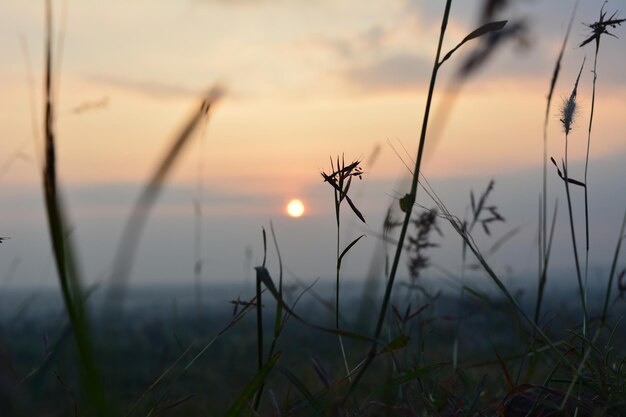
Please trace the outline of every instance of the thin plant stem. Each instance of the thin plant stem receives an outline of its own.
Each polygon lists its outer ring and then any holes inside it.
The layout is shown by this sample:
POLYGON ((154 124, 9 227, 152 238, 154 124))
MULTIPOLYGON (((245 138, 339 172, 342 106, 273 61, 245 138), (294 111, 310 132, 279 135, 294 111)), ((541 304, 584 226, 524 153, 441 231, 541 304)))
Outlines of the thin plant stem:
POLYGON ((597 76, 597 62, 599 46, 599 42, 597 42, 595 51, 594 60, 591 104, 586 151, 584 175, 583 183, 585 183, 584 192, 585 222, 585 270, 584 275, 585 291, 587 288, 588 277, 589 255, 590 244, 589 219, 588 187, 588 168, 590 148, 590 144, 594 113, 595 105, 596 84, 597 76))
MULTIPOLYGON (((257 276, 256 279, 256 300, 257 322, 257 357, 258 371, 261 372, 264 367, 264 363, 263 356, 264 358, 263 347, 264 343, 263 332, 263 320, 262 311, 263 307, 262 302, 262 280, 257 276)), ((267 240, 265 228, 262 228, 263 247, 264 255, 262 265, 265 268, 267 257, 267 240)), ((253 408, 255 411, 259 408, 263 387, 262 383, 255 395, 253 408)))
MULTIPOLYGON (((424 149, 431 105, 438 72, 440 65, 439 61, 445 32, 447 27, 448 20, 451 4, 451 0, 447 0, 444 12, 438 45, 430 82, 420 137, 418 152, 413 173, 411 188, 409 195, 410 201, 414 202, 417 192, 419 176, 424 149)), ((376 328, 374 335, 374 340, 379 338, 390 299, 404 243, 405 238, 413 208, 413 204, 409 204, 406 209, 405 215, 401 230, 384 296, 383 303, 379 315, 376 328)))
MULTIPOLYGON (((340 310, 339 306, 340 294, 340 267, 341 263, 340 254, 340 214, 341 196, 338 190, 334 188, 335 201, 336 227, 336 296, 335 321, 336 329, 340 330, 340 310)), ((345 369, 349 382, 351 382, 352 378, 348 363, 342 336, 338 333, 338 340, 345 369)), ((337 170, 340 170, 339 166, 337 166, 337 170)))
POLYGON ((611 290, 613 283, 614 279, 622 242, 625 238, 624 232, 626 228, 626 213, 625 211, 621 227, 617 244, 615 250, 609 276, 603 309, 601 324, 602 325, 606 324, 607 317, 608 307, 610 299, 611 290))
MULTIPOLYGON (((418 151, 412 178, 412 182, 409 197, 409 201, 414 202, 416 196, 421 165, 426 140, 426 136, 432 101, 438 71, 441 65, 440 59, 444 36, 447 26, 452 0, 447 0, 444 11, 436 55, 434 61, 423 119, 418 151)), ((391 296, 402 251, 404 246, 404 242, 413 208, 413 204, 408 204, 405 210, 405 215, 398 240, 392 265, 387 283, 381 308, 378 318, 373 339, 377 341, 380 336, 391 296)), ((366 358, 358 373, 353 380, 348 395, 353 391, 360 381, 376 355, 377 342, 373 342, 366 358)))
POLYGON ((545 288, 546 279, 548 266, 554 233, 557 216, 558 208, 558 199, 555 203, 554 208, 552 219, 550 232, 546 249, 545 256, 543 256, 543 264, 541 270, 540 283, 544 283, 539 287, 538 297, 538 302, 536 303, 535 314, 534 319, 537 324, 539 323, 540 315, 541 302, 545 288))
POLYGON ((202 293, 202 282, 204 267, 204 261, 202 256, 203 252, 203 236, 204 222, 203 207, 204 185, 204 156, 206 144, 206 131, 208 119, 205 118, 199 135, 198 142, 197 178, 196 187, 196 197, 194 203, 194 255, 195 259, 194 266, 194 272, 196 291, 196 303, 198 319, 202 319, 203 302, 202 293))
POLYGON ((569 217, 572 242, 576 268, 577 278, 583 313, 583 334, 586 335, 587 325, 587 314, 585 290, 583 285, 582 276, 580 268, 580 263, 577 246, 572 207, 569 185, 568 160, 568 134, 565 132, 565 148, 564 171, 563 173, 566 193, 569 217))
POLYGON ((115 413, 107 399, 94 352, 85 303, 85 297, 76 262, 75 251, 66 229, 66 220, 61 199, 58 193, 56 162, 55 116, 54 81, 53 54, 52 7, 51 0, 45 2, 45 32, 44 115, 45 155, 43 174, 43 187, 51 244, 62 296, 76 345, 83 378, 83 383, 96 415, 104 417, 115 413))
POLYGON ((339 284, 340 276, 340 263, 339 259, 340 255, 340 204, 339 199, 340 197, 338 192, 335 188, 334 192, 335 194, 335 203, 336 225, 336 292, 335 315, 335 320, 336 328, 339 328, 339 302, 340 282, 339 284))
POLYGON ((546 259, 548 250, 547 245, 548 236, 547 233, 547 214, 548 192, 547 175, 548 153, 548 124, 550 117, 550 111, 552 100, 559 74, 560 74, 561 64, 578 6, 579 1, 577 0, 574 6, 557 60, 554 68, 546 101, 546 108, 544 117, 543 136, 543 156, 542 189, 540 218, 539 257, 540 273, 535 315, 536 321, 540 314, 542 300, 543 294, 547 279, 547 273, 541 270, 541 265, 545 265, 544 268, 548 268, 546 259))

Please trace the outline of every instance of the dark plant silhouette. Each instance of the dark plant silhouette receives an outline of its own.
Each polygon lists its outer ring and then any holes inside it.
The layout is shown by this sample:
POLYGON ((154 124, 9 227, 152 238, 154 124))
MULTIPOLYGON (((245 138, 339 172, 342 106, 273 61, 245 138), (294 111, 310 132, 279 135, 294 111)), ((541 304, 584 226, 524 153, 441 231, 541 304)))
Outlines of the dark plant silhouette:
POLYGON ((331 165, 331 172, 329 173, 322 172, 321 174, 324 179, 324 182, 328 182, 333 187, 335 194, 335 210, 338 223, 339 221, 339 212, 341 203, 345 200, 359 219, 365 223, 365 219, 348 195, 353 177, 357 177, 361 180, 363 172, 360 166, 361 161, 357 160, 346 166, 343 154, 340 161, 339 155, 336 160, 336 164, 334 164, 332 158, 330 159, 331 165))
MULTIPOLYGON (((346 201, 357 217, 365 224, 365 219, 348 195, 353 178, 356 177, 362 179, 363 172, 360 166, 361 161, 357 160, 347 165, 345 163, 345 158, 342 154, 341 159, 337 156, 335 164, 330 157, 331 169, 330 173, 321 172, 324 182, 328 183, 333 187, 334 195, 334 203, 336 219, 336 277, 335 310, 335 326, 338 331, 340 328, 340 272, 342 259, 358 241, 366 235, 361 235, 355 239, 341 251, 340 246, 340 210, 342 202, 346 201)), ((348 378, 351 380, 351 373, 341 335, 339 335, 339 343, 343 360, 348 378)))
POLYGON ((429 248, 437 247, 440 245, 431 241, 431 235, 433 231, 437 232, 441 237, 443 235, 437 223, 438 217, 438 213, 437 209, 433 209, 424 211, 410 221, 416 234, 407 237, 407 250, 409 258, 407 262, 410 277, 413 282, 420 278, 422 271, 430 266, 430 259, 426 252, 429 248))
POLYGON ((618 19, 617 17, 618 11, 613 12, 610 17, 606 18, 607 13, 604 9, 605 2, 601 9, 598 21, 590 24, 586 24, 592 31, 591 35, 578 46, 582 47, 595 40, 596 48, 599 48, 601 36, 604 34, 617 38, 618 37, 608 31, 608 28, 614 28, 621 25, 626 19, 618 19))

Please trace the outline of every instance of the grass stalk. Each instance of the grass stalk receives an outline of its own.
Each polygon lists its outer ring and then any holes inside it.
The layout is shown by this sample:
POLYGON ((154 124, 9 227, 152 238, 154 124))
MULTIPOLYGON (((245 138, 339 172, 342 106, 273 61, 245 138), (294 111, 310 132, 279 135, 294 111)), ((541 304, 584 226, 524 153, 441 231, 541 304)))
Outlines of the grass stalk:
POLYGON ((162 190, 164 182, 201 121, 206 120, 213 105, 223 94, 222 88, 214 87, 204 96, 202 102, 192 114, 190 118, 179 133, 174 137, 173 141, 139 195, 126 222, 117 249, 113 263, 113 270, 106 306, 118 306, 122 302, 134 262, 135 254, 150 212, 162 190))
MULTIPOLYGON (((257 322, 257 357, 258 371, 261 372, 264 366, 264 358, 263 347, 264 343, 263 326, 263 316, 262 293, 262 280, 257 275, 256 282, 256 308, 257 316, 256 314, 257 322)), ((264 256, 263 258, 262 267, 265 268, 267 257, 267 238, 265 228, 263 228, 262 231, 264 256)), ((259 406, 263 387, 263 383, 261 383, 255 395, 253 408, 256 412, 259 406)))
POLYGON ((45 203, 53 255, 57 270, 63 300, 73 333, 79 356, 85 390, 96 414, 103 417, 112 415, 112 409, 107 400, 101 378, 98 371, 89 328, 87 314, 84 302, 84 294, 75 262, 74 251, 66 229, 66 223, 61 200, 58 194, 58 186, 56 172, 56 148, 54 126, 53 62, 52 41, 52 10, 51 0, 47 0, 45 15, 46 26, 45 35, 45 105, 44 114, 45 156, 43 175, 43 185, 45 197, 45 203))
MULTIPOLYGON (((278 339, 286 323, 288 316, 283 319, 283 304, 277 301, 273 335, 268 355, 268 361, 273 357, 277 345, 278 339)), ((273 225, 273 224, 270 220, 270 229, 277 256, 279 263, 279 274, 278 295, 281 301, 283 298, 283 270, 282 259, 277 240, 273 225)), ((264 389, 264 382, 260 386, 255 398, 254 410, 257 411, 260 404, 260 400, 264 389)), ((262 283, 260 277, 257 277, 257 297, 260 297, 261 293, 259 285, 262 283)), ((262 319, 261 322, 261 332, 258 343, 261 347, 263 343, 262 332, 262 319)), ((263 354, 262 349, 259 353, 260 357, 259 364, 259 370, 262 368, 262 357, 263 354)), ((264 244, 266 246, 266 237, 265 230, 263 230, 264 244)), ((264 268, 266 261, 266 255, 264 255, 264 268)), ((264 245, 265 253, 266 253, 266 248, 264 245)))
MULTIPOLYGON (((336 229, 336 292, 335 315, 335 326, 338 331, 340 328, 340 271, 341 265, 340 250, 340 197, 338 189, 334 189, 335 201, 336 229)), ((342 336, 338 333, 338 340, 345 369, 349 381, 351 382, 351 375, 350 368, 348 363, 344 345, 342 336)))
POLYGON ((606 323, 611 292, 615 276, 619 255, 621 250, 621 246, 622 242, 626 237, 624 233, 626 229, 626 212, 625 212, 620 230, 619 235, 614 254, 611 266, 607 288, 604 301, 601 321, 601 325, 607 324, 606 323))
POLYGON ((539 240, 540 244, 539 258, 540 270, 539 282, 536 303, 535 320, 539 319, 544 291, 547 280, 547 274, 545 270, 548 264, 546 259, 548 256, 547 213, 548 193, 547 176, 548 154, 548 126, 550 118, 550 112, 552 100, 556 85, 560 72, 561 64, 569 37, 578 6, 579 1, 577 0, 574 6, 557 60, 554 68, 546 101, 546 108, 544 117, 543 134, 543 159, 542 182, 542 191, 540 221, 540 236, 539 240), (541 266, 543 264, 543 271, 541 266))
MULTIPOLYGON (((338 189, 334 189, 334 193, 336 225, 336 267, 335 310, 335 326, 338 331, 340 328, 340 269, 340 205, 340 198, 338 189)), ((338 340, 346 374, 350 378, 350 369, 347 360, 345 349, 341 335, 338 335, 338 340)))
POLYGON ((545 287, 547 280, 547 271, 549 262, 553 239, 558 209, 558 199, 555 203, 552 219, 551 226, 545 253, 543 257, 543 263, 541 267, 540 285, 538 290, 537 301, 535 309, 534 317, 534 321, 538 324, 540 319, 541 303, 545 289, 545 287))
POLYGON ((341 205, 343 201, 346 201, 356 216, 365 223, 364 217, 356 207, 348 195, 353 177, 361 178, 363 173, 359 165, 361 161, 357 160, 347 165, 345 163, 345 158, 342 154, 341 159, 337 156, 336 163, 336 167, 331 156, 330 163, 331 167, 330 174, 321 172, 324 182, 328 182, 333 187, 334 204, 336 223, 336 262, 335 315, 335 327, 337 331, 339 344, 347 378, 351 380, 351 374, 347 359, 342 337, 340 333, 340 272, 342 259, 351 249, 364 235, 362 235, 355 239, 341 251, 340 238, 341 222, 341 205))
POLYGON ((584 175, 585 192, 584 190, 585 218, 586 243, 585 260, 585 285, 587 284, 589 249, 589 228, 588 189, 587 178, 591 136, 594 115, 597 75, 597 62, 600 44, 602 36, 606 34, 610 36, 617 37, 608 31, 608 28, 615 28, 625 22, 626 20, 618 18, 618 11, 614 12, 607 19, 607 13, 604 8, 608 1, 605 1, 600 10, 599 18, 595 23, 585 25, 591 29, 591 35, 582 42, 578 47, 583 47, 589 43, 594 42, 595 44, 592 89, 592 96, 590 114, 588 129, 584 175))
POLYGON ((563 172, 567 203, 568 209, 570 230, 577 277, 578 288, 581 300, 581 304, 583 312, 583 334, 586 334, 587 320, 587 313, 585 289, 583 283, 577 244, 573 215, 572 205, 569 185, 568 162, 567 148, 568 138, 567 132, 565 135, 565 159, 563 172))
POLYGON ((585 163, 584 176, 585 189, 584 192, 585 216, 586 245, 585 258, 585 285, 587 282, 590 239, 589 234, 589 211, 588 188, 588 167, 591 137, 594 117, 597 76, 597 63, 601 37, 604 34, 615 36, 608 32, 607 27, 615 27, 626 21, 625 19, 616 19, 617 11, 607 20, 605 20, 606 13, 604 11, 605 2, 601 9, 599 21, 589 26, 593 29, 593 35, 581 44, 581 47, 591 40, 595 40, 594 60, 592 86, 592 94, 590 114, 588 129, 585 163))
POLYGON ((203 315, 203 310, 202 281, 204 269, 203 248, 204 217, 203 210, 204 186, 204 157, 206 141, 206 129, 208 120, 205 119, 199 134, 196 188, 196 195, 193 203, 194 211, 194 278, 196 289, 196 303, 198 319, 202 321, 203 315))
MULTIPOLYGON (((268 355, 272 357, 277 342, 283 327, 283 308, 282 304, 277 302, 276 308, 276 312, 273 337, 271 347, 268 355)), ((278 243, 272 222, 270 220, 270 230, 277 255, 279 266, 279 273, 278 294, 282 300, 283 297, 283 269, 282 258, 278 243)))
MULTIPOLYGON (((430 80, 420 136, 417 156, 413 173, 411 187, 408 197, 410 203, 405 206, 405 214, 397 244, 382 303, 373 338, 378 341, 381 334, 397 272, 401 255, 404 247, 404 242, 417 192, 418 181, 425 144, 431 106, 438 72, 441 66, 440 59, 444 36, 446 31, 452 0, 447 0, 443 14, 438 44, 430 80)), ((350 394, 359 382, 375 357, 377 344, 375 341, 371 347, 365 360, 358 373, 353 380, 349 392, 350 394)))
POLYGON ((561 109, 561 122, 563 126, 565 142, 564 156, 564 160, 562 164, 563 172, 561 177, 565 186, 568 210, 571 236, 575 265, 577 280, 583 315, 583 335, 586 336, 587 326, 586 287, 583 282, 583 278, 581 272, 573 213, 570 189, 570 183, 582 186, 585 189, 586 185, 570 178, 569 172, 568 155, 569 134, 573 126, 574 121, 577 115, 577 91, 580 78, 585 62, 584 58, 570 96, 564 102, 561 109))
POLYGON ((589 186, 588 181, 588 171, 591 135, 594 115, 596 91, 597 71, 597 63, 599 44, 598 42, 595 49, 592 85, 592 94, 590 114, 587 139, 585 160, 584 177, 583 182, 585 183, 584 194, 585 222, 585 271, 584 275, 585 283, 585 287, 587 286, 590 243, 589 220, 589 209, 588 190, 589 186))

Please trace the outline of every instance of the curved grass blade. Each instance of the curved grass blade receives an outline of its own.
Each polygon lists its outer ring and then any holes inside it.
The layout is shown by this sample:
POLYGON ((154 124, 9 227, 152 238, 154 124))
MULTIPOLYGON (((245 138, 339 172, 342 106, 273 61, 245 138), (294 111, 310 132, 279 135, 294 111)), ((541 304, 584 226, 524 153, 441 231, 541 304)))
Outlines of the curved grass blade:
POLYGON ((111 286, 108 296, 108 303, 114 300, 119 304, 122 300, 125 288, 131 272, 137 247, 150 211, 161 191, 164 181, 182 152, 185 146, 203 118, 207 117, 212 105, 224 94, 220 87, 213 87, 205 96, 201 104, 192 114, 190 118, 178 135, 174 139, 154 172, 137 199, 126 222, 113 264, 113 272, 110 282, 111 286))
POLYGON ((473 31, 469 34, 456 46, 445 55, 438 65, 441 66, 444 62, 450 58, 455 51, 459 49, 462 45, 471 40, 482 36, 492 32, 498 31, 504 28, 508 21, 504 20, 505 21, 497 21, 488 23, 481 26, 473 31))
POLYGON ((561 68, 561 64, 569 37, 578 6, 579 0, 577 0, 573 8, 566 32, 557 58, 550 82, 550 86, 546 100, 546 105, 543 128, 543 172, 542 183, 543 187, 542 192, 543 196, 542 201, 541 229, 542 233, 542 257, 546 257, 547 245, 547 201, 548 197, 547 174, 547 161, 548 125, 552 100, 558 78, 561 68))
POLYGON ((346 200, 350 207, 358 218, 364 223, 366 223, 365 219, 361 212, 360 212, 347 194, 344 194, 346 200))
POLYGON ((419 379, 434 370, 450 364, 450 362, 442 362, 433 364, 420 368, 405 372, 397 377, 389 380, 374 389, 368 394, 367 398, 372 398, 379 394, 389 390, 390 389, 398 387, 419 379))
MULTIPOLYGON (((178 374, 173 377, 164 391, 169 392, 176 381, 196 363, 220 337, 238 323, 246 314, 252 310, 255 302, 255 297, 250 302, 246 302, 243 309, 236 314, 224 328, 223 328, 205 344, 196 355, 192 357, 186 365, 182 368, 178 374)), ((176 366, 190 351, 195 345, 195 343, 191 343, 186 350, 181 353, 174 363, 171 364, 140 396, 124 414, 124 417, 129 417, 140 404, 141 401, 151 392, 173 371, 176 366)))
POLYGON ((65 216, 61 200, 57 192, 56 161, 56 150, 54 126, 53 62, 52 41, 52 11, 51 1, 47 0, 46 4, 45 57, 45 123, 44 127, 45 141, 45 160, 43 176, 45 204, 53 255, 56 266, 63 299, 78 351, 82 372, 84 387, 96 414, 103 417, 113 415, 111 406, 107 401, 101 379, 96 364, 96 360, 93 350, 84 303, 84 296, 76 264, 71 240, 67 236, 65 216))
POLYGON ((265 286, 275 299, 277 303, 281 304, 284 310, 300 322, 312 328, 328 333, 339 335, 358 340, 368 341, 377 343, 377 341, 368 336, 353 332, 334 328, 328 328, 311 323, 300 316, 288 305, 285 302, 280 295, 267 269, 263 267, 256 267, 257 279, 260 279, 265 286))
POLYGON ((258 390, 274 367, 280 357, 281 353, 277 351, 257 373, 244 389, 239 397, 226 413, 224 417, 235 417, 240 415, 243 410, 247 407, 247 404, 258 390))
POLYGON ((337 261, 337 267, 340 268, 342 259, 357 242, 362 238, 366 236, 367 235, 362 234, 351 242, 342 252, 339 257, 337 261))
POLYGON ((410 338, 406 335, 401 335, 396 338, 388 343, 385 347, 383 347, 379 353, 380 354, 389 353, 393 351, 401 349, 406 347, 408 343, 410 338))
POLYGON ((626 227, 626 213, 625 211, 621 227, 618 241, 615 250, 611 266, 603 308, 601 323, 604 325, 606 322, 609 302, 610 298, 611 290, 614 281, 616 269, 618 261, 622 243, 626 237, 624 234, 626 227))
POLYGON ((293 373, 283 367, 277 368, 296 388, 302 395, 310 405, 314 412, 314 416, 320 415, 324 414, 324 407, 319 401, 306 387, 293 373))
POLYGON ((319 378, 326 388, 329 388, 332 382, 330 375, 317 357, 313 355, 310 358, 311 363, 315 371, 319 378))

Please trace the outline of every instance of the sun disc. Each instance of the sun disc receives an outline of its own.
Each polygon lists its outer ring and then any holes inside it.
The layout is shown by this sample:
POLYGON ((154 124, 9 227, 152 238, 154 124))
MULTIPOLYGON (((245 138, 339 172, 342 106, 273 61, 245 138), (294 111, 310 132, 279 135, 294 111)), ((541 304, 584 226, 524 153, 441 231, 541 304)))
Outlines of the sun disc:
POLYGON ((305 211, 304 205, 301 200, 297 199, 292 199, 287 205, 286 209, 289 216, 296 218, 301 217, 304 213, 304 209, 305 211))

